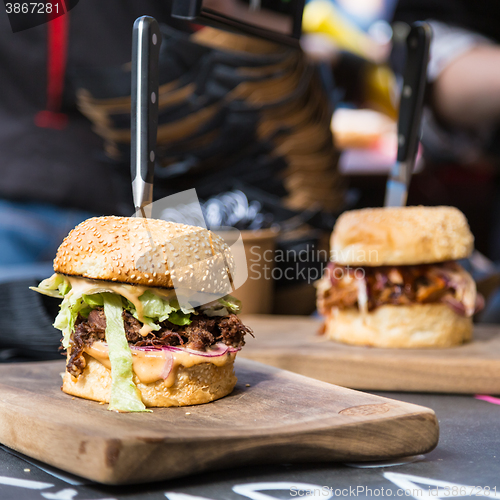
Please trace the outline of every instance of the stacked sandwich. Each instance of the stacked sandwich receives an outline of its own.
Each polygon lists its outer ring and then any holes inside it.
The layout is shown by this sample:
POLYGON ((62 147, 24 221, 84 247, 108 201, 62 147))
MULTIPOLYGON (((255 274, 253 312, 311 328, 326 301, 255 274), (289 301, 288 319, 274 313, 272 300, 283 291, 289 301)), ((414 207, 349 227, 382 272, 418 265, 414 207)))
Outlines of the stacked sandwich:
POLYGON ((473 278, 455 261, 468 257, 473 249, 473 238, 464 215, 454 207, 405 207, 369 209, 346 212, 338 219, 331 238, 331 260, 317 286, 318 309, 325 317, 324 332, 328 338, 350 344, 399 348, 444 347, 460 344, 470 339, 472 334, 472 316, 481 305, 473 278))
POLYGON ((229 394, 236 383, 233 366, 236 353, 244 344, 244 336, 250 331, 236 315, 240 308, 239 302, 226 293, 231 290, 232 269, 229 257, 230 250, 221 238, 206 229, 158 220, 117 217, 102 217, 87 220, 71 231, 59 248, 54 263, 55 274, 41 283, 35 291, 63 299, 54 326, 63 332, 63 346, 67 351, 67 364, 62 388, 66 393, 89 399, 110 403, 110 409, 122 411, 142 411, 151 406, 179 406, 204 403, 229 394))

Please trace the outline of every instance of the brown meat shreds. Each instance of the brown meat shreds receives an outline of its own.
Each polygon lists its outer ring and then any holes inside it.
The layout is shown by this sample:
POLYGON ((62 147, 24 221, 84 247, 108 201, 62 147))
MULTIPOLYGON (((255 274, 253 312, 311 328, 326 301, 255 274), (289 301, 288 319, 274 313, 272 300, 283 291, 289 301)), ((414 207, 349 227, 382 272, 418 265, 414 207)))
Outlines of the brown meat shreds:
POLYGON ((475 290, 475 286, 469 275, 455 262, 448 262, 432 264, 404 266, 355 267, 343 266, 330 262, 326 269, 323 277, 318 286, 318 306, 321 314, 326 315, 333 308, 343 309, 350 307, 359 306, 358 301, 360 290, 360 284, 366 287, 367 309, 370 311, 385 304, 398 305, 406 305, 418 303, 444 303, 450 306, 457 314, 470 315, 478 308, 478 301, 475 290))
MULTIPOLYGON (((127 339, 130 345, 141 347, 179 346, 195 350, 204 351, 209 347, 220 342, 238 349, 244 345, 244 337, 247 333, 252 334, 251 329, 244 325, 238 317, 233 314, 223 317, 209 317, 203 314, 193 315, 191 324, 183 326, 175 325, 167 320, 160 323, 161 329, 142 336, 139 331, 143 325, 127 311, 123 311, 122 315, 127 339)), ((105 341, 106 320, 102 306, 91 311, 87 319, 79 316, 75 325, 75 330, 70 339, 70 358, 67 364, 67 369, 73 376, 78 377, 85 367, 85 360, 83 356, 84 347, 92 345, 96 341, 105 341)))

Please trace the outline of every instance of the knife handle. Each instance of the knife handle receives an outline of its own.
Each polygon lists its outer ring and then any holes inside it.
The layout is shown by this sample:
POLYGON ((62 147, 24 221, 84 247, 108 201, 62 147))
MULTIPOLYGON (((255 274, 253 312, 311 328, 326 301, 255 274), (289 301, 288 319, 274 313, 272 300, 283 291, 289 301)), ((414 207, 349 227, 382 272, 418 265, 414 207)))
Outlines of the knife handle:
POLYGON ((430 26, 426 23, 420 22, 412 24, 406 41, 407 53, 400 101, 398 127, 398 148, 397 161, 402 162, 408 162, 413 163, 417 152, 426 79, 426 73, 429 56, 429 47, 432 34, 430 26))
POLYGON ((154 165, 155 161, 158 117, 159 56, 161 41, 161 36, 158 24, 154 18, 144 15, 136 20, 133 27, 132 64, 131 120, 131 170, 133 180, 139 178, 143 181, 152 185, 154 176, 154 165))

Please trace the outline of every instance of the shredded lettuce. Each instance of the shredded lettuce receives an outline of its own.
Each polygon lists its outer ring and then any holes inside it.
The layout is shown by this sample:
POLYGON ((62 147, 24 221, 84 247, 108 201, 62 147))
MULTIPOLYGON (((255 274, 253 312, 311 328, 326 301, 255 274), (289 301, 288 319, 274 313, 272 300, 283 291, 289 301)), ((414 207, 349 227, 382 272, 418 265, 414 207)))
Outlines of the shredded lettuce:
POLYGON ((54 321, 54 327, 62 331, 63 335, 62 345, 66 349, 68 349, 71 335, 74 330, 74 326, 79 313, 83 313, 82 315, 88 314, 87 310, 87 305, 82 298, 75 298, 70 296, 70 297, 63 300, 60 306, 60 310, 54 321))
POLYGON ((101 293, 97 293, 89 295, 83 294, 82 297, 83 299, 89 307, 94 308, 98 307, 99 306, 103 306, 104 302, 103 303, 103 298, 101 293))
POLYGON ((134 304, 127 299, 123 298, 123 306, 133 317, 147 325, 154 331, 158 331, 162 328, 156 323, 154 319, 144 315, 140 319, 134 304))
MULTIPOLYGON (((93 287, 88 294, 75 294, 68 280, 62 275, 56 273, 49 278, 41 282, 38 287, 31 288, 40 293, 63 299, 60 307, 60 311, 55 320, 54 326, 63 332, 63 348, 68 348, 78 314, 86 318, 94 308, 104 306, 104 295, 114 295, 122 301, 122 308, 127 310, 137 319, 147 325, 154 331, 161 330, 160 323, 168 319, 171 323, 181 326, 189 325, 192 321, 192 314, 197 314, 194 309, 186 309, 180 306, 178 301, 174 299, 175 295, 166 297, 162 293, 157 294, 149 289, 138 298, 142 305, 142 314, 140 318, 133 303, 123 297, 112 292, 101 286, 93 287)), ((241 302, 230 294, 199 307, 200 311, 209 316, 227 316, 232 313, 237 315, 241 308, 241 302)))
POLYGON ((169 300, 158 296, 148 290, 139 297, 142 307, 143 317, 139 319, 135 306, 130 301, 126 300, 125 308, 137 319, 143 321, 155 331, 162 329, 158 323, 168 320, 177 325, 186 325, 192 323, 191 313, 183 312, 176 300, 169 300))
POLYGON ((134 317, 150 327, 153 331, 159 331, 161 328, 161 326, 155 322, 155 320, 146 316, 144 316, 141 318, 139 318, 136 311, 134 309, 133 315, 134 317))
POLYGON ((203 309, 203 313, 210 317, 215 317, 217 316, 222 317, 227 316, 230 314, 224 306, 218 304, 218 305, 203 309))
POLYGON ((172 304, 172 302, 161 298, 148 290, 139 297, 143 308, 143 315, 153 319, 153 318, 160 322, 165 321, 169 316, 173 312, 177 309, 172 304))
POLYGON ((206 315, 210 317, 219 316, 227 316, 232 313, 237 314, 241 309, 241 301, 230 295, 226 295, 225 297, 215 300, 212 302, 201 307, 201 308, 206 315))
POLYGON ((55 319, 53 326, 63 332, 63 338, 62 345, 66 350, 69 346, 70 338, 71 334, 74 330, 76 320, 79 314, 86 318, 87 318, 92 309, 103 304, 103 299, 101 294, 83 295, 81 297, 72 295, 71 294, 65 297, 60 305, 60 310, 55 319))
POLYGON ((29 288, 40 293, 46 295, 57 298, 63 297, 71 290, 71 286, 69 282, 63 275, 55 273, 51 277, 44 280, 36 287, 31 287, 29 288))
POLYGON ((234 314, 238 314, 240 312, 241 308, 241 301, 230 295, 226 295, 225 297, 218 299, 218 302, 224 306, 228 311, 234 314))
MULTIPOLYGON (((98 286, 87 294, 75 295, 71 290, 71 284, 63 275, 55 274, 41 282, 38 287, 31 288, 40 293, 63 299, 60 307, 60 311, 54 322, 54 326, 63 332, 63 345, 67 350, 69 346, 70 336, 74 329, 75 322, 79 314, 86 318, 92 309, 103 306, 103 293, 114 293, 98 286)), ((133 303, 121 296, 122 307, 127 310, 137 319, 147 325, 154 331, 161 330, 160 323, 168 319, 171 323, 181 326, 189 325, 192 321, 192 314, 196 314, 195 310, 182 308, 175 298, 158 295, 149 289, 138 298, 142 305, 142 314, 140 318, 133 303)), ((226 316, 232 313, 237 315, 241 308, 241 301, 230 295, 225 296, 200 307, 201 312, 209 316, 226 316)))
POLYGON ((168 320, 172 323, 176 325, 182 326, 190 324, 192 322, 191 315, 192 314, 187 314, 179 310, 173 312, 168 316, 168 320))
POLYGON ((182 301, 182 305, 179 305, 178 301, 174 299, 173 303, 177 309, 179 309, 185 314, 190 314, 195 313, 195 311, 194 307, 190 304, 188 304, 192 307, 186 307, 187 302, 186 301, 182 301))
POLYGON ((70 283, 68 280, 64 279, 63 278, 63 282, 58 286, 59 293, 61 296, 65 296, 71 289, 72 288, 70 283))
POLYGON ((139 412, 148 411, 141 399, 140 393, 135 385, 133 381, 132 356, 125 332, 122 315, 122 301, 121 296, 111 293, 103 293, 102 295, 106 320, 106 325, 105 338, 108 345, 111 368, 112 381, 110 401, 108 409, 127 412, 139 412))

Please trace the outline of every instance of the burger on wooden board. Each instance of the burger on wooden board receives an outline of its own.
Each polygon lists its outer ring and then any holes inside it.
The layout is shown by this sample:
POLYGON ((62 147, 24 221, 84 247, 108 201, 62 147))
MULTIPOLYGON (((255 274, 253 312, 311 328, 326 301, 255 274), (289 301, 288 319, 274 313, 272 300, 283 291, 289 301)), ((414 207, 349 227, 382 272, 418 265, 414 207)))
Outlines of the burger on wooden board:
POLYGON ((88 399, 110 403, 109 409, 121 411, 145 411, 146 407, 184 406, 204 403, 223 397, 232 391, 236 383, 233 366, 236 353, 244 344, 245 334, 252 332, 238 319, 239 301, 226 293, 231 290, 230 250, 222 238, 203 228, 153 219, 138 219, 122 217, 100 217, 86 220, 71 231, 59 247, 54 263, 54 275, 40 283, 35 291, 63 299, 54 326, 63 332, 62 344, 67 351, 67 362, 62 389, 66 393, 88 399))
POLYGON ((319 312, 325 316, 324 333, 329 339, 350 344, 391 348, 423 348, 454 346, 470 340, 472 335, 472 317, 477 308, 481 306, 473 278, 455 261, 468 257, 473 250, 473 238, 465 216, 455 207, 416 207, 364 209, 346 212, 339 217, 331 237, 331 258, 322 278, 317 284, 317 303, 319 312))

